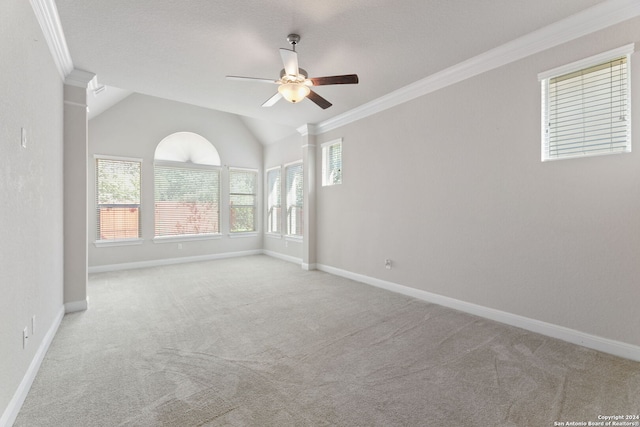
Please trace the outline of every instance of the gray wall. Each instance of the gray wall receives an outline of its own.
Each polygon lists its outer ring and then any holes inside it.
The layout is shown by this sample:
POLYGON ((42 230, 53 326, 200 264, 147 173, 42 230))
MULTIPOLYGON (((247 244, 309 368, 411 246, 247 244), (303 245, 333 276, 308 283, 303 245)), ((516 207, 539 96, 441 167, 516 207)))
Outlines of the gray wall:
POLYGON ((0 221, 0 356, 0 416, 4 413, 44 338, 46 333, 62 311, 63 301, 63 185, 63 85, 29 2, 22 0, 3 1, 0 19, 0 72, 3 82, 0 100, 0 221), (25 349, 22 344, 22 329, 30 325, 32 315, 36 315, 36 330, 25 349), (20 138, 22 126, 27 129, 27 148, 21 148, 20 138))
MULTIPOLYGON (((154 243, 154 213, 153 160, 156 145, 169 134, 182 131, 194 132, 209 140, 216 148, 224 166, 258 169, 262 178, 262 146, 249 131, 238 116, 158 98, 137 94, 133 94, 105 112, 89 121, 89 235, 89 267, 187 257, 211 255, 262 249, 262 236, 228 238, 228 201, 223 196, 221 202, 221 230, 223 234, 221 239, 181 242, 182 249, 178 249, 178 243, 154 243), (131 246, 96 247, 94 243, 96 235, 95 194, 95 162, 93 157, 97 155, 123 156, 142 159, 141 214, 143 244, 131 246)), ((222 170, 222 185, 228 187, 227 172, 222 170)), ((259 179, 259 201, 262 202, 262 180, 259 179)), ((257 225, 261 231, 261 214, 257 225)), ((229 194, 223 190, 221 194, 229 194)))
POLYGON ((640 18, 628 22, 500 68, 319 136, 318 144, 343 136, 343 185, 318 189, 318 263, 627 343, 640 345, 640 312, 638 305, 640 269, 640 80, 640 53, 633 54, 633 153, 541 163, 540 158, 540 88, 537 73, 640 40, 640 18), (385 258, 394 260, 391 271, 384 268, 385 258))

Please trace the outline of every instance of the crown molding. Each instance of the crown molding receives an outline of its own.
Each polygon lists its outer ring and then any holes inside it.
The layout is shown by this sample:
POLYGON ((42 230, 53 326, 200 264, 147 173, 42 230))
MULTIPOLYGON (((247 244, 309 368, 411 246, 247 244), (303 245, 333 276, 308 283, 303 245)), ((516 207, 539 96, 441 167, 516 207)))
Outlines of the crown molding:
POLYGON ((491 70, 584 36, 640 15, 640 0, 608 0, 569 17, 464 61, 399 89, 344 113, 319 123, 311 130, 317 135, 340 127, 438 90, 491 70))
POLYGON ((64 84, 67 85, 78 87, 86 89, 91 86, 92 82, 96 81, 96 74, 82 70, 76 69, 72 69, 68 74, 64 80, 64 84))
POLYGON ((304 137, 304 136, 311 135, 317 135, 318 133, 317 128, 316 130, 316 125, 312 124, 306 124, 301 126, 300 126, 296 129, 299 134, 304 137))
POLYGON ((30 0, 33 9, 45 39, 47 42, 56 66, 63 81, 70 74, 73 69, 73 63, 68 48, 56 6, 55 0, 30 0))

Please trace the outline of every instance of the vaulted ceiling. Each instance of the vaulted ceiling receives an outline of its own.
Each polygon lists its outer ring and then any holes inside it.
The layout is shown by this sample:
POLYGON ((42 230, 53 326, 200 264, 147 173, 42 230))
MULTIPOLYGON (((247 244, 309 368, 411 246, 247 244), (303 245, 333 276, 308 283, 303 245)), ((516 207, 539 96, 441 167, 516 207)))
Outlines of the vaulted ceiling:
POLYGON ((600 3, 602 0, 339 0, 187 0, 55 0, 74 67, 96 73, 100 83, 132 91, 241 115, 256 127, 293 129, 304 124, 322 122, 442 70, 600 3), (278 48, 290 48, 285 37, 290 33, 300 33, 301 40, 297 48, 300 65, 312 76, 357 73, 361 79, 358 85, 321 86, 315 90, 334 105, 324 111, 308 100, 295 105, 282 100, 272 107, 264 108, 260 105, 276 92, 277 85, 227 80, 224 75, 239 75, 277 79, 282 66, 278 48))

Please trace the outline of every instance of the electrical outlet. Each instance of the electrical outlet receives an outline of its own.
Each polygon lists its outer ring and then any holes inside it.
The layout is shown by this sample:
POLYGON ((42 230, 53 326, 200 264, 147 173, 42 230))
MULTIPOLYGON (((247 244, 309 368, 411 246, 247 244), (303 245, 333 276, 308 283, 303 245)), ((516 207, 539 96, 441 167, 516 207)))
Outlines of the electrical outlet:
POLYGON ((392 267, 392 261, 389 259, 385 259, 385 268, 387 269, 391 269, 392 267))
POLYGON ((177 244, 178 250, 182 250, 183 248, 183 244, 181 243, 179 243, 177 244))
POLYGON ((23 349, 25 349, 26 348, 29 336, 28 333, 28 327, 25 326, 24 330, 23 328, 23 349))

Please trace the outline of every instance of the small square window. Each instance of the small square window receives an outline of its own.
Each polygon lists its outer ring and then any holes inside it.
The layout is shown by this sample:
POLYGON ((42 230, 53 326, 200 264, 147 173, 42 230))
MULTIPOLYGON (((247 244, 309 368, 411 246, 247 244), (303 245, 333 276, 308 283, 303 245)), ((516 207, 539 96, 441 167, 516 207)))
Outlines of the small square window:
POLYGON ((343 183, 342 182, 342 139, 339 139, 322 144, 322 186, 329 186, 343 183))
POLYGON ((542 161, 626 152, 631 152, 631 131, 629 69, 629 58, 634 49, 633 44, 539 74, 542 88, 542 161))

